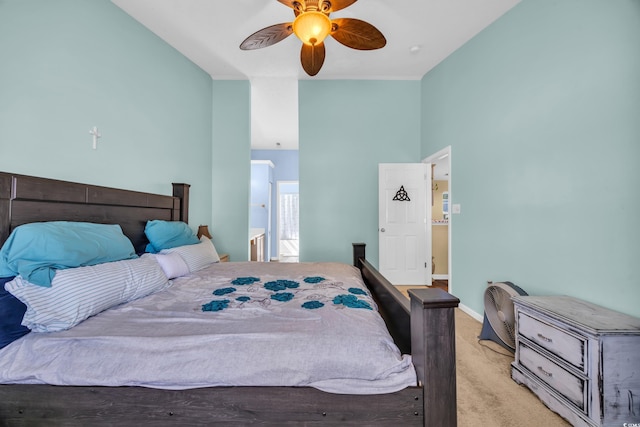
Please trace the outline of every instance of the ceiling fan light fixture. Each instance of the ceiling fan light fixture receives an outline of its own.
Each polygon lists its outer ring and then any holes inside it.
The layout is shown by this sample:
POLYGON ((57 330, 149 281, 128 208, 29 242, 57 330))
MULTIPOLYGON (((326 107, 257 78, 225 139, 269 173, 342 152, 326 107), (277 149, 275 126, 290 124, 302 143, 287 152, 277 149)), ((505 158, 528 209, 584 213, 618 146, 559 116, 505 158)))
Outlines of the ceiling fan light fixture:
POLYGON ((339 18, 332 20, 328 17, 330 13, 346 8, 358 0, 277 0, 281 3, 293 9, 295 17, 294 21, 268 26, 254 33, 245 39, 240 45, 241 50, 250 50, 262 48, 278 43, 294 33, 301 41, 300 59, 302 67, 309 76, 315 76, 321 70, 326 54, 324 41, 327 36, 331 35, 334 40, 347 47, 359 50, 369 50, 380 49, 386 45, 386 40, 383 34, 371 24, 355 18, 339 18))
POLYGON ((328 16, 321 12, 315 11, 309 11, 299 14, 293 22, 293 31, 298 38, 304 43, 311 46, 322 43, 331 31, 331 21, 328 16))

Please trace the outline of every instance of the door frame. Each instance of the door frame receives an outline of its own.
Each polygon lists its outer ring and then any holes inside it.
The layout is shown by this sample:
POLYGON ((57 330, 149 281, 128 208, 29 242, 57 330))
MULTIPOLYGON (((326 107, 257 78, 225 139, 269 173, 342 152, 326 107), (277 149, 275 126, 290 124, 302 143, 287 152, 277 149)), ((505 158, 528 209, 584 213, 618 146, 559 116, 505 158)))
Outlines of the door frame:
MULTIPOLYGON (((452 293, 454 288, 453 286, 452 253, 452 231, 454 220, 454 216, 452 210, 452 201, 453 199, 451 166, 452 160, 451 146, 450 145, 428 156, 421 161, 424 163, 435 163, 442 160, 448 162, 448 169, 449 173, 448 177, 449 207, 450 215, 449 213, 448 234, 447 238, 448 242, 448 264, 447 268, 448 274, 448 292, 452 293)), ((430 233, 430 237, 434 234, 430 233)))
MULTIPOLYGON (((278 261, 282 261, 280 251, 280 223, 281 215, 280 202, 281 190, 280 192, 281 185, 289 185, 298 184, 298 195, 299 193, 299 180, 280 180, 276 182, 276 240, 275 238, 276 245, 276 258, 278 261)), ((299 257, 299 247, 298 249, 298 259, 299 257)))

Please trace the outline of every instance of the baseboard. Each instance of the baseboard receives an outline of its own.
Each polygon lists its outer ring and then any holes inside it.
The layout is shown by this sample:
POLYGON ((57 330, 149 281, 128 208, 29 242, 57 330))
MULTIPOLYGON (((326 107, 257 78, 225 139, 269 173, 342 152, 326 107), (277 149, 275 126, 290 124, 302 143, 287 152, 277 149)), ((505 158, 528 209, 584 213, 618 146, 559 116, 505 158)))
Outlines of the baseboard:
POLYGON ((463 304, 459 304, 459 309, 478 321, 478 322, 482 323, 484 320, 484 316, 480 314, 479 314, 470 308, 463 304))
POLYGON ((432 274, 432 279, 435 280, 447 280, 449 279, 449 275, 447 274, 432 274))

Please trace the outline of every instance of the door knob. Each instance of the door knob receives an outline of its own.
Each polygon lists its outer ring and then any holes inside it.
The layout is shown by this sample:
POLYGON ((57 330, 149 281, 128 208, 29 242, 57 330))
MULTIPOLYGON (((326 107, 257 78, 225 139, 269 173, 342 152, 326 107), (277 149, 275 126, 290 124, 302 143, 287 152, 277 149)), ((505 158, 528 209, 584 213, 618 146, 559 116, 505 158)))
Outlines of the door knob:
POLYGON ((381 228, 380 230, 381 232, 385 232, 385 228, 381 228))

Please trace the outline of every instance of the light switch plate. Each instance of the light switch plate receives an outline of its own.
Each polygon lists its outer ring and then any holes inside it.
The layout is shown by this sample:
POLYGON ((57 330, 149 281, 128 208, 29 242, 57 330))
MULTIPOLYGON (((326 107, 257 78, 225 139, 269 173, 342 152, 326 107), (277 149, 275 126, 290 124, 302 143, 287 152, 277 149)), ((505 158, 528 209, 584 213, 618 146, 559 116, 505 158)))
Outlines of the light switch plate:
POLYGON ((461 212, 461 205, 459 204, 452 204, 452 213, 455 214, 460 214, 461 212))

